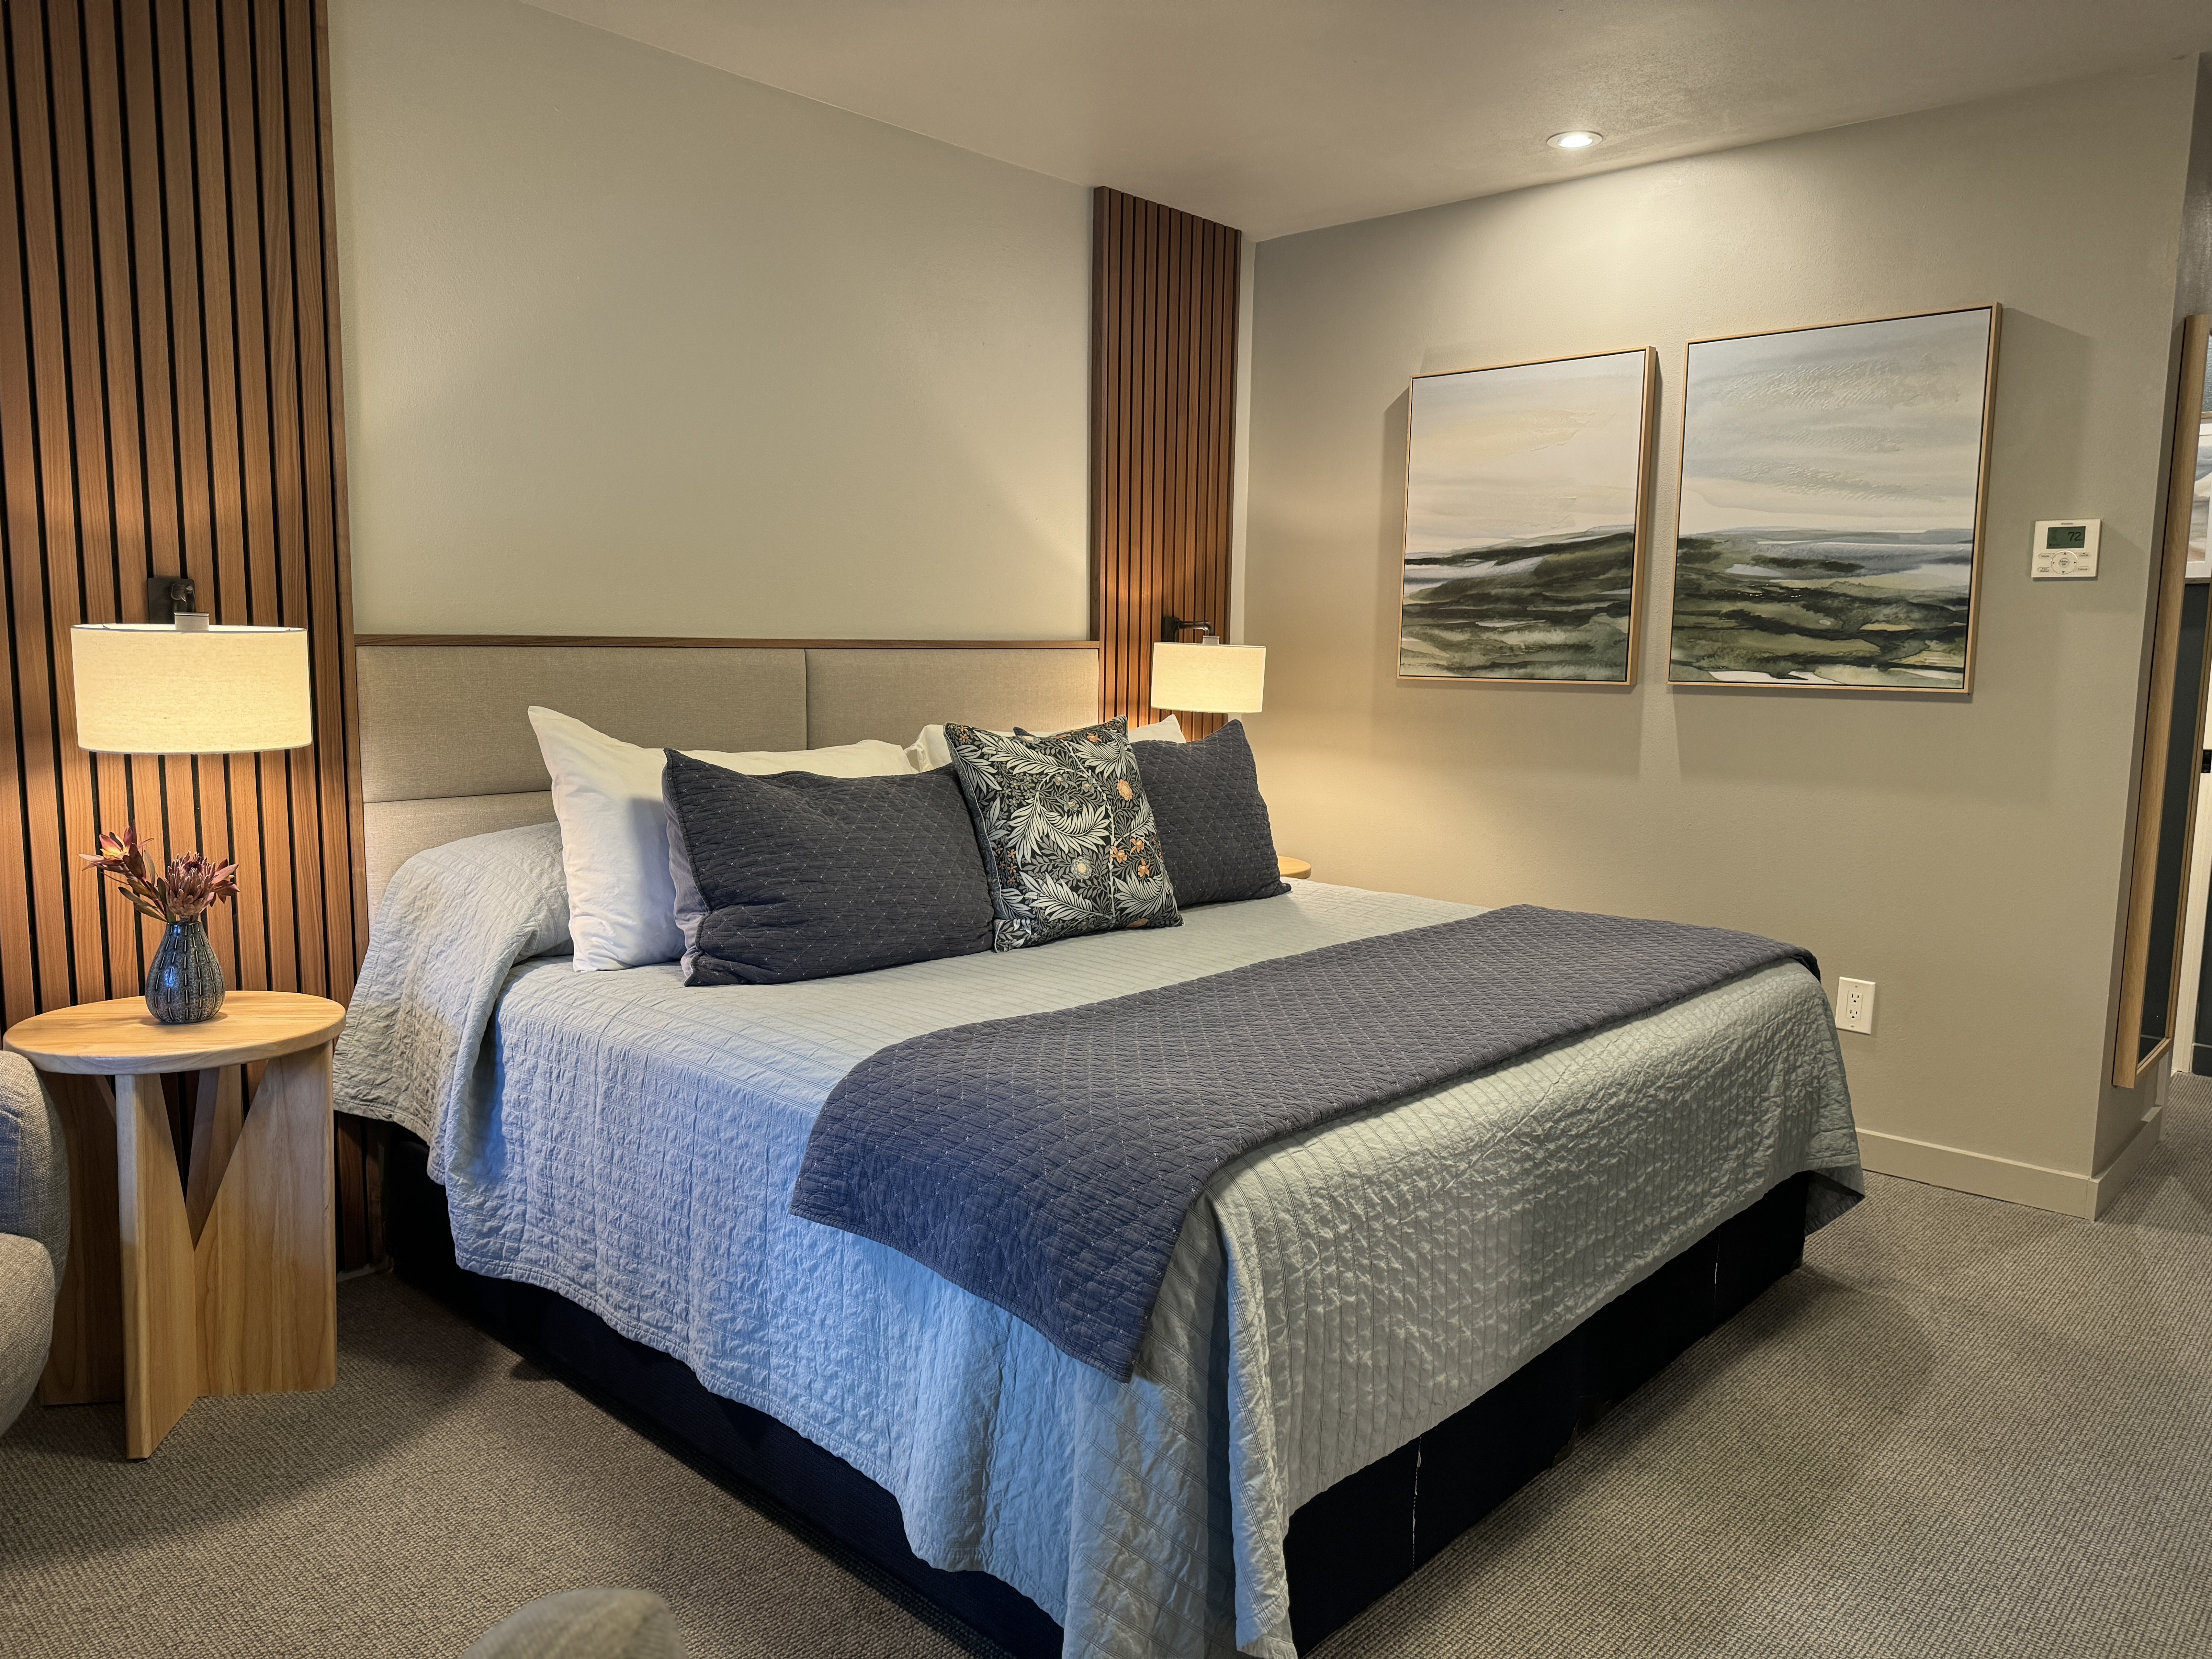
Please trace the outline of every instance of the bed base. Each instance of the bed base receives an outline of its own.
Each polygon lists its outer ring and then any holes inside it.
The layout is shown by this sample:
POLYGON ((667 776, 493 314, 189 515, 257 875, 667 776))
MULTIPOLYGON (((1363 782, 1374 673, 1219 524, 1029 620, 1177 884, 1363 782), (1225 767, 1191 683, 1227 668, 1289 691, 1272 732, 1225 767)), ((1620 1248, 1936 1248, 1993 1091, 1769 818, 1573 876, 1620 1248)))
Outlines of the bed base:
MULTIPOLYGON (((1408 1445, 1349 1476, 1295 1511, 1285 1544, 1295 1641, 1304 1652, 1413 1574, 1565 1451, 1577 1432, 1796 1267, 1802 1257, 1807 1176, 1788 1179, 1605 1307, 1470 1406, 1408 1445)), ((896 1499, 850 1465, 763 1413, 710 1394, 681 1361, 620 1335, 592 1313, 543 1288, 477 1275, 455 1264, 443 1189, 428 1179, 423 1143, 397 1133, 386 1161, 386 1232, 398 1273, 506 1342, 672 1443, 713 1479, 772 1498, 1019 1659, 1058 1659, 1061 1627, 1021 1593, 987 1573, 943 1571, 910 1551, 896 1499)))

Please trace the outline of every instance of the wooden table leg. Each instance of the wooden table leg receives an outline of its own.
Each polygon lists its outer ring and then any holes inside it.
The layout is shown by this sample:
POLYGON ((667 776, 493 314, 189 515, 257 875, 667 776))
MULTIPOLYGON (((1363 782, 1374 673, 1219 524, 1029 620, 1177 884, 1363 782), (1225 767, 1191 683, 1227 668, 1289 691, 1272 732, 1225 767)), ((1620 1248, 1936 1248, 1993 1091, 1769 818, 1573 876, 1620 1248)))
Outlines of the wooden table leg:
POLYGON ((192 1241, 160 1078, 149 1075, 122 1075, 113 1079, 123 1310, 126 1455, 133 1459, 147 1458, 202 1390, 192 1241))
POLYGON ((326 1044, 270 1060, 200 1233, 196 1253, 203 1391, 211 1395, 320 1389, 336 1382, 331 1048, 326 1044))
POLYGON ((242 1129, 241 1068, 235 1066, 200 1071, 197 1075, 185 1202, 188 1218, 195 1242, 200 1236, 242 1129))
POLYGON ((70 1170, 71 1241, 56 1306, 53 1340, 38 1393, 41 1404, 51 1407, 119 1400, 124 1397, 124 1340, 118 1238, 115 1108, 112 1090, 106 1078, 53 1073, 42 1079, 61 1116, 70 1170))
POLYGON ((42 1402, 56 1406, 119 1398, 125 1401, 127 1455, 148 1457, 198 1395, 320 1389, 336 1382, 331 1048, 327 1044, 271 1060, 241 1125, 237 1068, 202 1073, 197 1094, 190 1194, 182 1182, 159 1076, 50 1074, 45 1079, 61 1109, 72 1168, 72 1247, 57 1306, 56 1336, 40 1389, 42 1402))

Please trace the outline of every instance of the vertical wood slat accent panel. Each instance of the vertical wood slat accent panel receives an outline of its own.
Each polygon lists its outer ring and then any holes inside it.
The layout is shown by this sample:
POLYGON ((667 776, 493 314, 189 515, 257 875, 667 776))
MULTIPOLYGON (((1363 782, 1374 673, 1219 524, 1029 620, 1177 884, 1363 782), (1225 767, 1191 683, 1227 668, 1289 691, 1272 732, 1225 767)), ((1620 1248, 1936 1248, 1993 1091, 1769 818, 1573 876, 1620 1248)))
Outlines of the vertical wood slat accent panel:
MULTIPOLYGON (((0 172, 0 211, 12 257, 0 257, 0 739, 9 778, 0 788, 0 1014, 9 1024, 44 1009, 137 993, 157 936, 76 867, 99 828, 131 823, 161 848, 227 854, 240 862, 241 894, 210 929, 232 986, 349 997, 368 935, 347 539, 324 0, 0 0, 0 88, 11 153, 0 172), (87 755, 74 744, 69 628, 79 621, 143 619, 147 577, 185 572, 218 623, 283 623, 309 630, 316 746, 265 757, 139 758, 87 755)), ((368 1127, 349 1118, 337 1125, 341 1266, 361 1265, 376 1255, 368 1127)))
MULTIPOLYGON (((1207 622, 1228 636, 1240 232, 1103 186, 1094 191, 1091 498, 1094 632, 1101 642, 1101 714, 1128 716, 1133 724, 1158 718, 1149 702, 1151 653, 1164 612, 1207 622)), ((1201 736, 1222 724, 1218 714, 1179 713, 1187 732, 1201 736)))

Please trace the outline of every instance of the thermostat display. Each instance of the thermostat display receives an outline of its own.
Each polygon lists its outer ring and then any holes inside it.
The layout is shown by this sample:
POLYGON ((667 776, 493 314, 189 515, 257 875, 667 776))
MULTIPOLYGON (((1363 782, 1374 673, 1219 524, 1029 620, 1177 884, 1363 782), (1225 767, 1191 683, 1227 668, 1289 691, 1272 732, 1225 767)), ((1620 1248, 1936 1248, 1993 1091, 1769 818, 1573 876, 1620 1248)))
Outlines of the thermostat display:
POLYGON ((2097 572, 2101 521, 2098 520, 2039 521, 2036 524, 2032 550, 2032 578, 2036 580, 2094 579, 2097 572))

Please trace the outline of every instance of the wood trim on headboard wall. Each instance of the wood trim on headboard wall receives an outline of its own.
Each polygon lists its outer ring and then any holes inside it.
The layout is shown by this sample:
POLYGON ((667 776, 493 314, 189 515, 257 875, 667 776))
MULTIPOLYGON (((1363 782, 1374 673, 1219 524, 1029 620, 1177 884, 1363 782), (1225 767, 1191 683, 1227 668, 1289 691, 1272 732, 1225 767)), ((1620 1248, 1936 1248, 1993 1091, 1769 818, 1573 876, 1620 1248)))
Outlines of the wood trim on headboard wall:
MULTIPOLYGON (((349 996, 367 935, 347 538, 325 21, 319 0, 7 0, 3 97, 15 163, 0 176, 0 477, 5 483, 6 659, 0 665, 0 734, 14 787, 0 787, 0 1010, 9 1024, 40 1009, 137 994, 156 935, 76 865, 100 829, 134 824, 161 848, 228 854, 240 863, 241 893, 212 916, 211 933, 231 986, 349 996), (289 753, 165 759, 88 755, 75 744, 69 629, 76 622, 144 618, 147 577, 184 572, 196 579, 200 605, 222 623, 283 623, 310 630, 316 746, 289 753)), ((357 1119, 340 1120, 338 1190, 341 1263, 369 1260, 375 1195, 374 1140, 357 1119)))
MULTIPOLYGON (((1235 229, 1102 186, 1094 191, 1091 522, 1095 631, 1102 641, 1102 714, 1150 720, 1150 655, 1164 612, 1207 623, 1228 638, 1241 234, 1235 229)), ((1212 732, 1222 723, 1218 714, 1181 714, 1192 736, 1212 732)))

